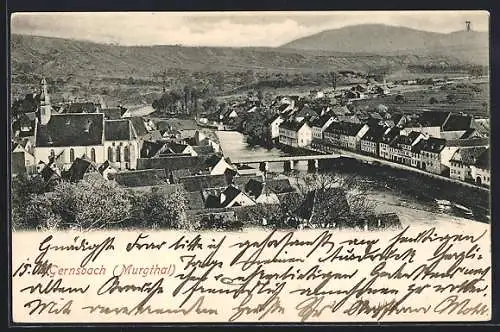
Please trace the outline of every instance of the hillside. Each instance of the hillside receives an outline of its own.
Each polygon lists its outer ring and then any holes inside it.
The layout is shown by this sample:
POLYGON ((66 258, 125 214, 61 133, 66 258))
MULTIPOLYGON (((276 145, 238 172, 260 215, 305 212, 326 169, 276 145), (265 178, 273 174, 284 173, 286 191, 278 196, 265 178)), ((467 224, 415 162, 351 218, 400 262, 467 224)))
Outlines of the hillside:
POLYGON ((249 69, 257 71, 283 71, 300 72, 305 71, 364 70, 384 66, 390 66, 397 69, 410 64, 424 64, 437 61, 445 61, 449 63, 461 62, 452 56, 437 58, 426 54, 420 55, 380 55, 360 54, 365 48, 360 48, 359 53, 352 48, 345 53, 298 51, 276 48, 242 48, 163 46, 119 46, 55 38, 18 35, 11 35, 11 50, 12 72, 14 76, 18 74, 49 74, 58 77, 72 75, 88 77, 151 77, 152 73, 168 68, 184 69, 191 71, 245 71, 249 69))
POLYGON ((398 27, 379 24, 349 26, 338 29, 324 31, 316 34, 298 39, 281 46, 284 49, 315 51, 358 52, 384 55, 405 54, 410 54, 422 56, 436 56, 451 57, 463 61, 476 64, 488 64, 489 46, 488 36, 487 32, 461 31, 446 34, 423 31, 402 27, 398 27))

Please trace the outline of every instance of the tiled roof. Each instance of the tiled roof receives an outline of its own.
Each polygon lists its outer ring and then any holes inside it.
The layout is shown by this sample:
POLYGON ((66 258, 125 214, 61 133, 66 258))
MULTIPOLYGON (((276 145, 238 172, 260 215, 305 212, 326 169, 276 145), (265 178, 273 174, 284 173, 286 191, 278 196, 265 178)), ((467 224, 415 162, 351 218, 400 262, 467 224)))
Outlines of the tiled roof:
POLYGON ((414 152, 418 152, 423 151, 434 153, 439 153, 443 150, 446 145, 446 140, 432 137, 427 138, 429 139, 421 139, 415 146, 414 152))
POLYGON ((204 207, 203 199, 200 191, 197 191, 193 192, 187 192, 188 208, 191 210, 196 210, 203 209, 204 207))
POLYGON ((164 142, 158 142, 144 141, 141 148, 140 157, 143 158, 151 158, 155 156, 165 147, 166 143, 164 142))
POLYGON ((203 158, 198 156, 182 155, 178 155, 174 156, 154 158, 139 158, 137 162, 137 169, 153 169, 164 168, 167 172, 169 171, 186 168, 189 169, 203 169, 203 158))
POLYGON ((166 173, 164 169, 146 169, 144 170, 139 170, 120 172, 114 174, 114 178, 118 184, 127 187, 132 187, 151 186, 167 184, 168 182, 166 173))
POLYGON ((484 152, 488 151, 488 148, 484 147, 466 147, 462 148, 459 148, 453 155, 451 159, 451 161, 460 162, 467 165, 472 165, 476 163, 478 159, 479 156, 483 155, 484 152))
POLYGON ((293 192, 296 190, 291 186, 289 179, 274 179, 266 181, 266 186, 272 191, 277 194, 281 194, 293 192))
POLYGON ((343 135, 349 136, 353 136, 357 135, 364 125, 365 124, 361 124, 346 122, 333 122, 326 128, 325 132, 333 133, 343 135))
POLYGON ((95 113, 97 110, 97 105, 91 102, 79 102, 75 103, 72 103, 65 108, 65 113, 95 113))
POLYGON ((93 114, 56 114, 52 115, 49 122, 45 125, 38 124, 36 142, 36 147, 44 147, 83 146, 99 145, 103 144, 103 133, 104 121, 103 114, 99 113, 93 114))
POLYGON ((297 131, 304 126, 305 122, 306 121, 302 121, 288 120, 286 121, 285 121, 278 127, 288 130, 297 131))
POLYGON ((107 109, 103 109, 100 111, 104 114, 105 118, 106 119, 111 120, 115 120, 120 119, 123 111, 121 108, 105 108, 107 109))
POLYGON ((451 113, 450 112, 436 111, 424 111, 420 116, 418 120, 417 120, 420 125, 424 127, 442 127, 445 123, 451 113))
POLYGON ((105 120, 104 132, 105 134, 105 140, 111 141, 126 140, 130 140, 135 139, 135 135, 132 129, 130 121, 127 118, 122 120, 105 120))
POLYGON ((130 120, 134 129, 136 133, 139 137, 144 136, 149 133, 148 132, 144 120, 142 117, 131 117, 130 120))
POLYGON ((384 134, 384 132, 388 129, 385 127, 377 125, 376 125, 374 126, 370 126, 368 130, 362 138, 362 140, 374 142, 380 142, 384 134))
POLYGON ((95 171, 99 170, 96 164, 86 158, 76 158, 72 164, 67 174, 69 180, 73 182, 76 181, 82 180, 84 176, 87 172, 91 170, 95 171))
POLYGON ((400 133, 400 129, 396 127, 392 127, 387 133, 385 133, 382 137, 381 143, 390 144, 400 133))
POLYGON ((315 127, 319 127, 321 128, 331 119, 331 115, 327 114, 323 114, 325 115, 316 118, 312 121, 312 125, 315 127))
POLYGON ((181 177, 178 179, 179 183, 182 183, 188 192, 200 191, 204 188, 222 187, 226 185, 226 183, 224 175, 197 175, 195 176, 181 177))
POLYGON ((451 114, 450 116, 444 125, 443 128, 444 131, 457 131, 466 130, 470 129, 472 121, 472 117, 467 115, 457 114, 451 114))
POLYGON ((475 166, 482 169, 490 169, 490 152, 489 148, 486 150, 477 157, 477 162, 476 160, 475 166))
POLYGON ((208 145, 206 146, 192 146, 194 151, 199 155, 205 155, 212 154, 214 153, 214 149, 212 146, 208 145))

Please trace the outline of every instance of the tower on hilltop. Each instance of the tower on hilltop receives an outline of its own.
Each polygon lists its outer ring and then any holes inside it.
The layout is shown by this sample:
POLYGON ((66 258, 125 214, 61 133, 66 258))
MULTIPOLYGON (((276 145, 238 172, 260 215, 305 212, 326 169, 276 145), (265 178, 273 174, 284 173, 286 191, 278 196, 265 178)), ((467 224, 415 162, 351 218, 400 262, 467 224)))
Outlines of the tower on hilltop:
POLYGON ((466 31, 469 32, 471 31, 471 21, 467 20, 466 22, 465 20, 466 27, 466 31))

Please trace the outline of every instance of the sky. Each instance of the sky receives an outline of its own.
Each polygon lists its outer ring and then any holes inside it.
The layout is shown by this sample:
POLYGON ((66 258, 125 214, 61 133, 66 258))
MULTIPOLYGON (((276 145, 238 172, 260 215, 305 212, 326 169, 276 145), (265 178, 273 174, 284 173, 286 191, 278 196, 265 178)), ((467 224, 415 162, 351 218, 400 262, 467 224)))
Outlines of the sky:
POLYGON ((447 33, 465 29, 465 21, 469 20, 474 31, 488 31, 488 12, 484 11, 369 11, 325 11, 320 12, 122 12, 64 13, 60 12, 46 13, 14 13, 11 18, 11 33, 85 40, 102 43, 112 43, 124 45, 174 45, 197 46, 230 46, 234 47, 255 46, 273 47, 281 45, 298 38, 314 34, 325 30, 360 24, 383 24, 407 27, 427 31, 447 33))

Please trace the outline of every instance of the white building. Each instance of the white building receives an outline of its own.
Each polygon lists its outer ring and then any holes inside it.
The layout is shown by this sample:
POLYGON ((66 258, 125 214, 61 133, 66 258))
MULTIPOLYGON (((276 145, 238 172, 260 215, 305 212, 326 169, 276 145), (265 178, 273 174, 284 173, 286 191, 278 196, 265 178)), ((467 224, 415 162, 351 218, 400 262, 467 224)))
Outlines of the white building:
POLYGON ((310 145, 312 141, 312 129, 310 125, 305 121, 298 122, 296 121, 290 120, 282 123, 279 127, 279 133, 280 131, 279 140, 279 144, 287 145, 293 147, 304 147, 310 145))

